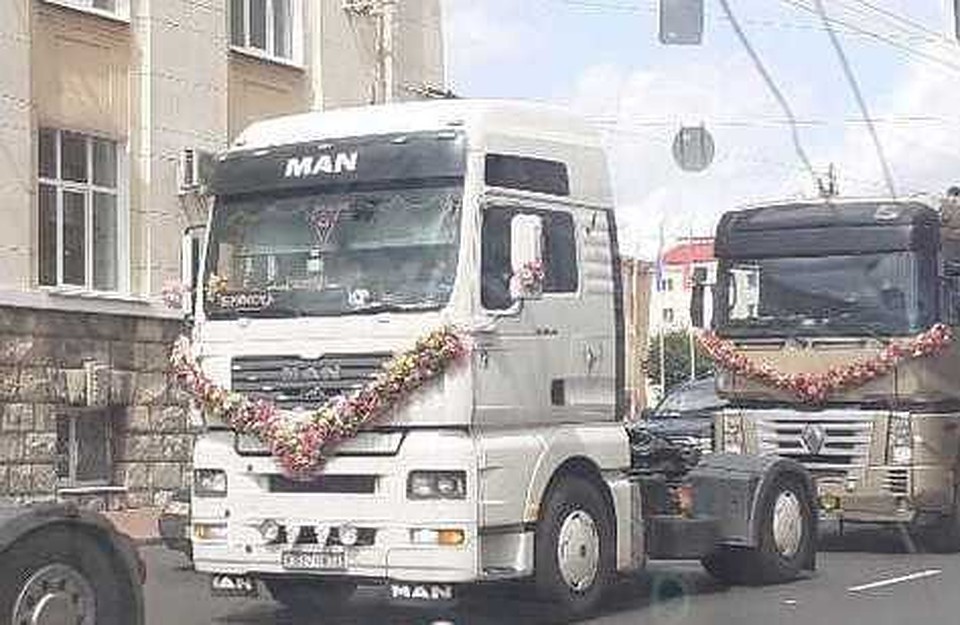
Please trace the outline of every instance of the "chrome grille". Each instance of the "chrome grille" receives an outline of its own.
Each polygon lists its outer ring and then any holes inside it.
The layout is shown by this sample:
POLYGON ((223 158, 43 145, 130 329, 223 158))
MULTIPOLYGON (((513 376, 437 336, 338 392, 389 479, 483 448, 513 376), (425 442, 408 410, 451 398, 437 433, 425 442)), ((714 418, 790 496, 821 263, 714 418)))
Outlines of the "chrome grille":
POLYGON ((252 397, 270 400, 282 409, 304 408, 309 409, 319 407, 333 397, 358 389, 375 377, 391 354, 383 353, 362 354, 330 354, 314 359, 301 358, 294 356, 249 356, 233 358, 231 365, 232 389, 252 397))
POLYGON ((909 485, 909 470, 905 468, 888 468, 884 480, 884 486, 887 491, 895 495, 908 495, 910 490, 909 485))
POLYGON ((812 471, 842 473, 867 466, 874 419, 874 415, 869 413, 861 414, 849 411, 826 411, 808 413, 785 411, 759 415, 756 422, 758 447, 761 453, 775 454, 796 460, 812 471))

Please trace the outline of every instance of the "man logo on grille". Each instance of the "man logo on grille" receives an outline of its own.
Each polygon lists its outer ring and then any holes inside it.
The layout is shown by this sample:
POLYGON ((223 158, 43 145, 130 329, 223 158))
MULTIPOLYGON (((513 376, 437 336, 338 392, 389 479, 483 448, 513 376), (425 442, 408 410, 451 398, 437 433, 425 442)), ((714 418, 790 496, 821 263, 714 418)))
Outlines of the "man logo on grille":
POLYGON ((803 447, 806 452, 812 455, 818 455, 821 451, 825 442, 826 434, 822 426, 815 424, 807 424, 804 428, 801 434, 801 442, 803 447))

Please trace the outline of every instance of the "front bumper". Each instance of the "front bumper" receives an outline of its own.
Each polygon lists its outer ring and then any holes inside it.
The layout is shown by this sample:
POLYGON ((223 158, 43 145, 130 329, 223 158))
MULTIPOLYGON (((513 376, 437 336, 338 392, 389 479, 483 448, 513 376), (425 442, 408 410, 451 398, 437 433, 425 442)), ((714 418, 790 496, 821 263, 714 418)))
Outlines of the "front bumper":
POLYGON ((370 584, 390 581, 468 583, 477 580, 476 528, 466 528, 464 545, 458 546, 424 545, 410 544, 410 531, 413 527, 387 526, 377 528, 376 543, 369 546, 319 548, 315 545, 263 545, 261 541, 232 540, 222 543, 211 541, 193 541, 195 569, 201 572, 251 576, 255 577, 284 575, 305 577, 310 576, 343 578, 370 584), (284 552, 309 553, 314 552, 343 553, 343 567, 329 570, 288 569, 283 564, 284 552))
POLYGON ((920 465, 916 466, 892 466, 870 467, 858 477, 853 473, 846 477, 824 476, 815 476, 822 515, 826 518, 875 523, 913 523, 925 515, 939 515, 950 511, 953 505, 953 472, 941 466, 920 465))
POLYGON ((195 467, 223 469, 227 474, 228 489, 226 497, 193 497, 192 540, 194 567, 201 572, 260 577, 282 575, 350 578, 367 584, 393 581, 458 583, 475 581, 479 574, 477 479, 473 441, 466 432, 421 430, 407 433, 395 454, 337 456, 329 458, 315 484, 296 484, 283 479, 275 459, 269 456, 241 456, 234 450, 232 434, 213 433, 199 439, 195 452, 195 467), (468 486, 466 499, 415 500, 407 495, 408 476, 414 470, 465 471, 468 486), (426 542, 412 534, 414 530, 449 530, 462 532, 462 540, 454 543, 426 542), (284 553, 326 554, 300 558, 320 563, 306 571, 289 559, 284 567, 284 553), (261 530, 267 522, 283 529, 283 534, 268 542, 261 530), (340 541, 340 528, 348 525, 358 530, 358 541, 340 541), (204 535, 201 527, 215 528, 204 535))

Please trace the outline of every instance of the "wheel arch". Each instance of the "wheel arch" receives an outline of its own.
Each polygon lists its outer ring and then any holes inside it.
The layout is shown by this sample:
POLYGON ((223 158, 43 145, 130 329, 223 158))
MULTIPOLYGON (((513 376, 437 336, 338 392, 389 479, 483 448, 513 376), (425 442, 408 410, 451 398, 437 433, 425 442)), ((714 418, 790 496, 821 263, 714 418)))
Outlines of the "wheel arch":
MULTIPOLYGON (((592 459, 579 455, 568 458, 559 465, 553 472, 539 496, 537 519, 538 523, 543 517, 544 509, 543 502, 557 485, 565 479, 572 477, 582 478, 594 485, 600 493, 611 516, 615 515, 615 504, 608 485, 604 479, 600 468, 592 459)), ((615 517, 613 527, 616 533, 615 517)))

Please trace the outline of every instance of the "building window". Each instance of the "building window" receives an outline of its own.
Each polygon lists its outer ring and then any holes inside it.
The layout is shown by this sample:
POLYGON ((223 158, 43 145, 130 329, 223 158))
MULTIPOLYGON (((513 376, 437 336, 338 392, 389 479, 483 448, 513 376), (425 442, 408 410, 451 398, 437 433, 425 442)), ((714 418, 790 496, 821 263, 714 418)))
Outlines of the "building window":
POLYGON ((674 291, 674 278, 666 278, 661 280, 660 285, 660 291, 674 291))
POLYGON ((39 139, 39 187, 38 192, 39 222, 39 284, 49 286, 75 286, 97 291, 118 291, 119 285, 120 232, 118 181, 119 175, 117 142, 111 140, 68 131, 41 128, 39 139))
POLYGON ((56 422, 56 474, 61 487, 71 487, 110 484, 113 461, 109 410, 96 410, 59 415, 56 422))
POLYGON ((673 324, 675 316, 673 308, 664 308, 662 311, 663 318, 663 322, 669 324, 673 324))
POLYGON ((129 0, 44 0, 50 4, 56 4, 94 13, 107 15, 125 20, 129 19, 129 0))
POLYGON ((268 57, 290 61, 295 60, 295 35, 297 28, 296 11, 298 0, 230 0, 230 31, 231 43, 234 47, 268 57))

